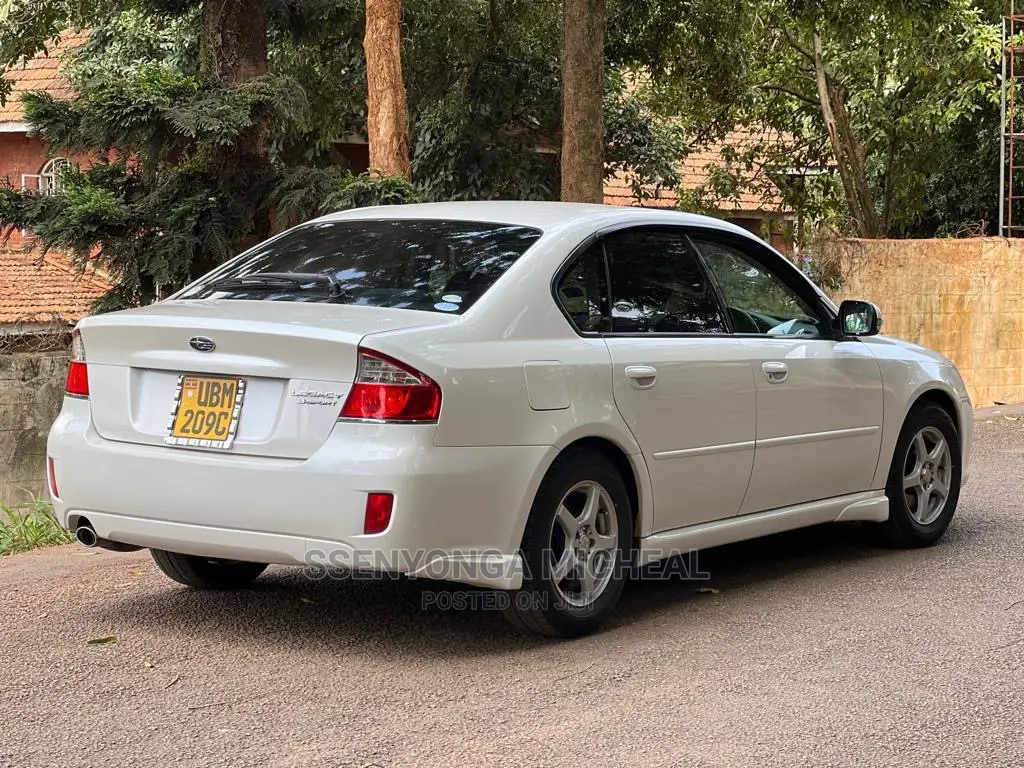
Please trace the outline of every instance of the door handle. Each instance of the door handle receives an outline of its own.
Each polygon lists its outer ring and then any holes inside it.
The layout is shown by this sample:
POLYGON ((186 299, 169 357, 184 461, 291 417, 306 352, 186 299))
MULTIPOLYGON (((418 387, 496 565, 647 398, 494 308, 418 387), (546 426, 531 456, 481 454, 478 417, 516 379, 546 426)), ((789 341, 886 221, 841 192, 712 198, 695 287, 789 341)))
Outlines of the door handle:
POLYGON ((629 380, 630 385, 637 389, 650 389, 656 384, 657 371, 655 367, 644 365, 631 365, 625 367, 625 374, 629 380))
POLYGON ((788 367, 785 363, 777 362, 765 362, 762 366, 762 370, 770 383, 781 383, 785 381, 788 375, 788 367))

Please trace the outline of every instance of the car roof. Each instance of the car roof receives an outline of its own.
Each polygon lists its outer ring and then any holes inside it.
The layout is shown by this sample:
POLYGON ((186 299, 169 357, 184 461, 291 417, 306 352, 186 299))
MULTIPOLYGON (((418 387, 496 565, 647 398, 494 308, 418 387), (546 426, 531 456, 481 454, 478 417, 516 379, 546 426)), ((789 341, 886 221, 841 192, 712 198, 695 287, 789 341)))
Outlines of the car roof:
POLYGON ((688 226, 713 227, 751 236, 749 232, 737 226, 715 218, 673 210, 649 208, 561 202, 495 200, 491 201, 460 201, 381 206, 351 209, 322 216, 316 222, 368 219, 417 218, 489 222, 531 227, 547 232, 567 226, 593 225, 599 227, 635 222, 639 224, 669 224, 688 226))

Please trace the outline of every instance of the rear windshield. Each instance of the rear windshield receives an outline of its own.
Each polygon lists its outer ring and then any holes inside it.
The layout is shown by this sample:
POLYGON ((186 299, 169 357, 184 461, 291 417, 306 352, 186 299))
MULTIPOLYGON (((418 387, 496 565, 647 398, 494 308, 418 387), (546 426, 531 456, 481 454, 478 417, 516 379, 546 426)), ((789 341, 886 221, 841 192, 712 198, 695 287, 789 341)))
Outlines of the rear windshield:
POLYGON ((403 308, 459 314, 472 305, 515 263, 542 234, 538 229, 503 224, 438 220, 397 219, 323 222, 300 227, 258 246, 233 264, 180 294, 177 299, 226 299, 323 302, 403 308))

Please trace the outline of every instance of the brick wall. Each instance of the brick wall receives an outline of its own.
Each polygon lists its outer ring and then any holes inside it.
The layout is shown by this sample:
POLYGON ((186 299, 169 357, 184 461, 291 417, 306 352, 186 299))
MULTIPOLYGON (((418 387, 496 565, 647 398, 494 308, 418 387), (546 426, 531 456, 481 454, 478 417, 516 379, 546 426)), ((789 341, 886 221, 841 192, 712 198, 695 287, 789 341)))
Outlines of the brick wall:
MULTIPOLYGON (((18 132, 0 132, 0 184, 6 183, 17 189, 21 188, 22 174, 38 174, 50 158, 49 143, 37 137, 18 132)), ((93 159, 87 154, 78 154, 67 157, 72 164, 87 168, 92 165, 93 159)), ((28 241, 22 239, 20 233, 14 232, 8 243, 15 247, 26 245, 28 241)), ((35 188, 34 180, 29 187, 35 188)))
POLYGON ((48 159, 47 152, 47 143, 38 138, 30 137, 23 133, 14 132, 10 133, 0 132, 0 180, 6 177, 11 185, 20 189, 21 174, 37 174, 48 159))
POLYGON ((48 353, 20 353, 0 355, 0 503, 20 503, 26 501, 29 493, 41 496, 47 494, 46 485, 45 450, 48 431, 62 404, 67 362, 67 353, 52 352, 48 353))
MULTIPOLYGON (((47 144, 36 138, 30 138, 22 133, 0 133, 0 184, 6 183, 20 190, 22 174, 37 174, 47 161, 47 144)), ((19 232, 14 232, 9 241, 10 245, 19 246, 23 242, 19 232)))
POLYGON ((1024 240, 991 238, 951 240, 843 240, 822 245, 822 253, 842 280, 841 288, 833 292, 836 299, 861 298, 875 302, 883 312, 885 334, 918 343, 941 352, 956 363, 964 377, 976 406, 1024 401, 1024 240))

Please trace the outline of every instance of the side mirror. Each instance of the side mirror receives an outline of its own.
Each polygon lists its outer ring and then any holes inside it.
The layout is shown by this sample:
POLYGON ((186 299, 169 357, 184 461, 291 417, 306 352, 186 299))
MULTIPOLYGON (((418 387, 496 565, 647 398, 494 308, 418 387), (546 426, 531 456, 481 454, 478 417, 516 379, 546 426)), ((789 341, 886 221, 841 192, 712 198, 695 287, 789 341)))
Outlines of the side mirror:
POLYGON ((840 335, 848 337, 860 337, 871 336, 879 334, 882 324, 882 316, 877 306, 870 302, 858 300, 844 300, 839 307, 839 313, 836 323, 836 330, 840 335))

